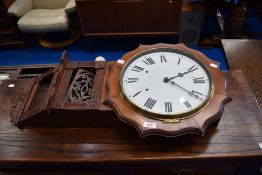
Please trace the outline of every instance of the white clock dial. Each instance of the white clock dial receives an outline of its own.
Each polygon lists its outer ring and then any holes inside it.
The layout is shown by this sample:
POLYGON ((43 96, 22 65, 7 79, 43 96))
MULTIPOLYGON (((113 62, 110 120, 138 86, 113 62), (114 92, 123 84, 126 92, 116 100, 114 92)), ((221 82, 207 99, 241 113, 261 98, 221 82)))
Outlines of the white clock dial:
POLYGON ((135 107, 145 112, 158 115, 169 115, 178 116, 182 114, 194 112, 205 104, 211 95, 212 89, 212 85, 211 78, 205 66, 201 63, 193 56, 184 52, 175 49, 165 48, 158 48, 145 51, 137 55, 129 60, 124 67, 121 73, 120 80, 120 84, 123 96, 135 107))

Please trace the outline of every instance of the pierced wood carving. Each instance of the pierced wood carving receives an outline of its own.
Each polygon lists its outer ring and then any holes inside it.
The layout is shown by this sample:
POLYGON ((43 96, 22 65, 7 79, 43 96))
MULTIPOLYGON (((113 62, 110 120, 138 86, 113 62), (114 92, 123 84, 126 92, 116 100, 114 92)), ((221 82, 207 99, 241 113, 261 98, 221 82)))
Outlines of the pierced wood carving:
POLYGON ((86 102, 89 98, 90 100, 92 92, 94 81, 94 73, 91 72, 84 69, 78 69, 78 70, 69 88, 68 93, 68 99, 67 97, 68 102, 77 102, 81 103, 86 102))

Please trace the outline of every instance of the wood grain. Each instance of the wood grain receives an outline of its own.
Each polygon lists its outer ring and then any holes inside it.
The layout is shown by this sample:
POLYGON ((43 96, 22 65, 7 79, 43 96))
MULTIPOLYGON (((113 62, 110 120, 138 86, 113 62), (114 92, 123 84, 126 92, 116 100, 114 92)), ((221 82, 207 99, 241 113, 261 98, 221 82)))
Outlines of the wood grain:
POLYGON ((156 136, 152 136, 144 139, 140 139, 136 131, 127 125, 121 125, 117 127, 62 128, 23 128, 19 129, 11 124, 9 114, 3 109, 0 110, 0 172, 3 174, 32 174, 37 170, 41 170, 40 174, 57 174, 61 171, 68 173, 80 174, 85 171, 91 174, 161 174, 181 174, 186 172, 196 174, 230 174, 237 173, 247 166, 258 171, 262 161, 262 152, 258 144, 262 142, 262 115, 259 110, 255 97, 252 92, 241 71, 232 71, 232 73, 224 73, 227 81, 227 92, 233 98, 232 102, 226 105, 221 119, 217 126, 210 126, 205 136, 188 135, 177 138, 165 138, 156 136))
POLYGON ((259 106, 260 104, 260 109, 262 109, 262 57, 261 59, 262 51, 262 41, 260 40, 251 40, 229 39, 224 39, 223 38, 222 43, 224 50, 228 63, 230 70, 235 70, 239 69, 242 70, 251 88, 257 99, 259 106))
POLYGON ((160 35, 169 35, 174 36, 178 34, 179 30, 179 25, 182 2, 182 0, 113 0, 76 0, 76 4, 78 9, 78 12, 84 36, 89 37, 122 36, 137 36, 160 35))

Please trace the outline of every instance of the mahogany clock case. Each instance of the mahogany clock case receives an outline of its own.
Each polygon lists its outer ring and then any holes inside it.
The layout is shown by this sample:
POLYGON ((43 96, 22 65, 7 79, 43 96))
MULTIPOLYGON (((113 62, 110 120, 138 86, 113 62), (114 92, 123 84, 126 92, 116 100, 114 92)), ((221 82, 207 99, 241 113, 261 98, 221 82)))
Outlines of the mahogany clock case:
MULTIPOLYGON (((138 131, 141 137, 158 134, 166 136, 176 136, 188 133, 195 133, 203 135, 207 126, 220 119, 225 102, 230 99, 225 90, 225 81, 221 72, 216 68, 207 66, 213 77, 215 87, 211 105, 207 107, 201 112, 194 116, 187 119, 174 122, 165 123, 141 115, 135 111, 124 101, 120 94, 119 76, 123 65, 116 62, 82 62, 68 61, 66 51, 62 55, 60 64, 56 65, 50 65, 2 68, 1 72, 6 72, 11 76, 11 80, 6 80, 1 83, 0 88, 1 92, 0 99, 3 102, 0 107, 5 111, 10 114, 11 121, 18 127, 84 127, 107 126, 122 126, 127 123, 135 127, 138 131), (143 127, 144 122, 156 122, 158 128, 155 129, 143 127)), ((181 44, 177 45, 159 44, 154 45, 141 45, 135 50, 127 53, 120 59, 126 62, 129 58, 146 49, 154 47, 170 47, 185 51, 196 56, 207 65, 213 64, 218 65, 220 64, 209 59, 199 52, 190 49, 181 44)))
POLYGON ((139 133, 141 137, 152 135, 177 136, 189 133, 194 133, 204 135, 206 128, 211 124, 219 120, 222 114, 225 103, 229 101, 231 97, 227 96, 225 79, 223 75, 219 69, 219 63, 208 58, 206 56, 199 52, 186 47, 185 45, 181 44, 174 45, 170 44, 161 44, 150 45, 141 45, 136 49, 126 54, 122 57, 120 61, 109 64, 109 69, 110 73, 108 78, 106 76, 108 89, 109 92, 107 97, 105 103, 115 110, 118 116, 123 122, 127 123, 136 128, 139 133), (124 69, 125 63, 128 64, 128 61, 139 54, 146 51, 150 49, 155 49, 157 48, 171 48, 183 51, 194 56, 202 62, 206 67, 212 76, 214 89, 214 93, 212 97, 209 101, 207 105, 192 116, 186 117, 182 120, 175 118, 169 118, 164 121, 157 120, 154 118, 149 117, 144 113, 135 109, 129 105, 127 101, 124 100, 119 92, 121 92, 119 81, 122 69, 124 69))

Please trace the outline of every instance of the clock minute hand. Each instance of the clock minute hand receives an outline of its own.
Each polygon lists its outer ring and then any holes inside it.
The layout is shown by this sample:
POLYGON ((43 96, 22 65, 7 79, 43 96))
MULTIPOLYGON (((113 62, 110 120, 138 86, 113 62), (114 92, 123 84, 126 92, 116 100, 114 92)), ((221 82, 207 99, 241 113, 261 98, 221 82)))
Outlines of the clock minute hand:
POLYGON ((189 70, 183 73, 177 73, 179 74, 173 77, 170 77, 169 80, 171 80, 178 77, 183 77, 183 75, 187 74, 194 71, 198 69, 197 66, 196 68, 194 64, 192 67, 188 69, 189 70))
POLYGON ((170 81, 171 84, 176 86, 184 90, 189 93, 192 93, 183 87, 172 81, 170 81))
POLYGON ((169 78, 169 81, 171 84, 176 86, 180 88, 189 93, 190 96, 193 96, 199 99, 204 100, 202 98, 190 91, 181 86, 176 83, 172 81, 171 82, 169 78))

